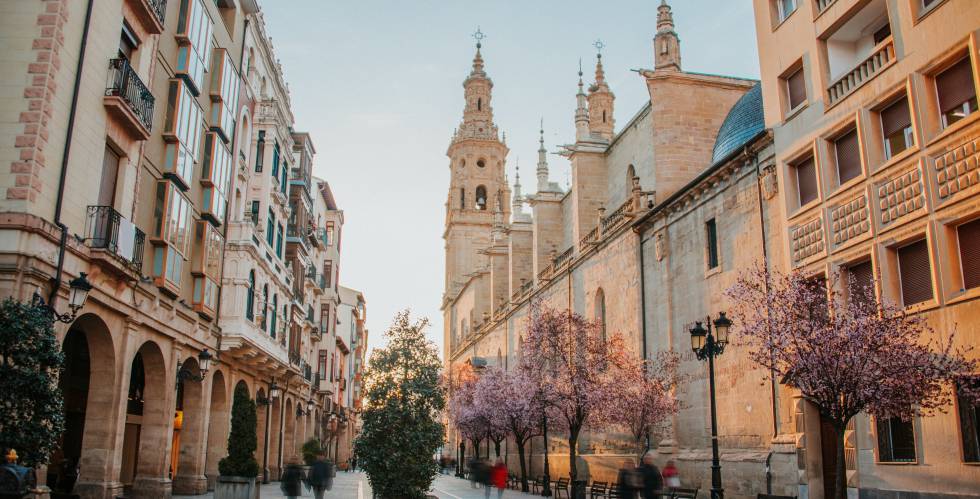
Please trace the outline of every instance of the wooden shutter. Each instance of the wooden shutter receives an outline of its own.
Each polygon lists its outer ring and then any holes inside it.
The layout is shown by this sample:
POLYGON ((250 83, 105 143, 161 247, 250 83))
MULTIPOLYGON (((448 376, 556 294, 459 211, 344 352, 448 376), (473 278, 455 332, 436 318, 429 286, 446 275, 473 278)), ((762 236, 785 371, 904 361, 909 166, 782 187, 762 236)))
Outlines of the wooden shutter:
POLYGON ((955 108, 960 106, 966 101, 976 97, 971 66, 969 57, 965 57, 935 77, 936 85, 941 113, 946 113, 955 108))
POLYGON ((883 136, 888 137, 897 132, 903 130, 911 125, 911 119, 909 110, 908 99, 903 97, 880 112, 882 126, 883 136))
POLYGON ((861 173, 861 164, 858 137, 856 129, 853 129, 836 139, 835 144, 839 183, 842 184, 851 179, 858 177, 861 173))
POLYGON ((957 230, 959 245, 959 253, 962 271, 963 283, 964 289, 970 289, 980 286, 980 219, 960 225, 957 230))
POLYGON ((797 175, 800 206, 802 206, 817 198, 817 184, 814 157, 810 157, 794 165, 797 175))
POLYGON ((786 79, 789 98, 789 105, 790 109, 794 109, 803 103, 806 99, 806 93, 804 75, 802 67, 786 79))
POLYGON ((923 239, 903 247, 898 250, 899 267, 901 283, 903 304, 907 306, 933 299, 933 294, 930 263, 927 242, 923 239))
POLYGON ((869 298, 873 299, 874 288, 874 283, 873 268, 870 260, 865 262, 849 266, 847 269, 848 285, 849 293, 852 299, 862 299, 869 298), (872 294, 866 297, 865 294, 865 289, 869 289, 872 294))

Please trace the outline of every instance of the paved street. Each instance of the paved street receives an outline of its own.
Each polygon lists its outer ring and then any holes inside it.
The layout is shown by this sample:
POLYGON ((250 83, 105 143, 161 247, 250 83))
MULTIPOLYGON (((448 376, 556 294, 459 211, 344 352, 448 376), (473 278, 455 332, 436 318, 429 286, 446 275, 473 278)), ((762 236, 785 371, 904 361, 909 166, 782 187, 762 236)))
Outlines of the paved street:
MULTIPOLYGON (((362 472, 354 473, 338 472, 332 489, 324 497, 334 499, 370 499, 372 495, 366 474, 362 472)), ((440 499, 481 499, 485 497, 485 490, 472 488, 468 481, 445 475, 439 474, 436 479, 430 493, 440 499)), ((277 482, 261 486, 261 499, 284 499, 277 482)), ((503 498, 512 499, 530 497, 537 497, 512 490, 508 490, 504 492, 503 498)), ((172 496, 176 499, 211 499, 214 495, 210 494, 199 496, 172 496)), ((307 491, 303 497, 313 497, 312 491, 307 491)), ((492 490, 491 498, 497 498, 496 490, 492 490)))

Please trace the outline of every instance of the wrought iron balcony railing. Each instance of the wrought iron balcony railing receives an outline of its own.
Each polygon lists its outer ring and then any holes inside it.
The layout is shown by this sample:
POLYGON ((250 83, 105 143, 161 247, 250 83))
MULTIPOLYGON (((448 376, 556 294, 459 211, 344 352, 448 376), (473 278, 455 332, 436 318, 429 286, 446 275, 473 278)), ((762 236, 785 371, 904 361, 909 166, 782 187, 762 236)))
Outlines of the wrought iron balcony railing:
POLYGON ((108 82, 105 92, 105 96, 116 96, 122 99, 136 116, 147 131, 151 131, 155 99, 150 90, 146 87, 128 61, 124 58, 110 59, 108 82))
POLYGON ((147 0, 151 8, 161 24, 164 24, 167 0, 147 0))
POLYGON ((126 265, 136 272, 141 272, 145 237, 145 233, 110 206, 88 206, 87 210, 85 236, 89 247, 99 249, 107 250, 125 261, 126 265))

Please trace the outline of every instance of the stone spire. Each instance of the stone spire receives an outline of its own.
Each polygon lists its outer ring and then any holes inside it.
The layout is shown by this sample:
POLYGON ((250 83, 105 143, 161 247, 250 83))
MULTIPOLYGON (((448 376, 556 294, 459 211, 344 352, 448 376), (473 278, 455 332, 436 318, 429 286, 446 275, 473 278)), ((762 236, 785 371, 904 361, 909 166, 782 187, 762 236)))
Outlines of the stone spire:
POLYGON ((544 145, 543 119, 542 117, 539 133, 539 140, 538 159, 536 172, 537 180, 537 192, 544 192, 549 190, 549 167, 547 161, 547 152, 544 145))
POLYGON ((615 96, 610 90, 605 80, 601 57, 601 50, 604 46, 601 40, 597 40, 594 45, 597 50, 597 60, 595 72, 595 83, 589 87, 588 106, 589 129, 591 133, 607 140, 611 140, 614 133, 614 124, 613 113, 615 96))
POLYGON ((481 51, 484 34, 478 29, 473 36, 477 41, 475 54, 470 74, 463 83, 465 102, 463 121, 454 137, 454 141, 474 138, 486 140, 499 140, 497 127, 494 123, 491 102, 493 84, 491 79, 487 76, 481 51))
POLYGON ((522 187, 520 183, 519 166, 519 159, 517 157, 515 169, 515 182, 513 186, 512 213, 516 215, 522 213, 523 209, 523 202, 522 187))
POLYGON ((578 85, 578 92, 576 95, 577 105, 575 113, 576 141, 582 141, 589 139, 589 115, 587 107, 587 97, 584 91, 584 86, 582 78, 583 74, 580 59, 578 75, 579 76, 578 85))
POLYGON ((654 39, 655 65, 655 70, 668 70, 681 71, 681 58, 678 35, 674 29, 674 23, 671 8, 666 2, 666 0, 661 0, 661 4, 658 8, 657 23, 657 33, 654 39))

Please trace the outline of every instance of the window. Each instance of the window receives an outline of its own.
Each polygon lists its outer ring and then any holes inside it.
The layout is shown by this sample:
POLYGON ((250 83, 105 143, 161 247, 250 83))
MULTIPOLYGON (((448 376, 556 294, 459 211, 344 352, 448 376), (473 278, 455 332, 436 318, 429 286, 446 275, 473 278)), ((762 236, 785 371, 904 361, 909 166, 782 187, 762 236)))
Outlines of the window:
POLYGON ((882 110, 880 114, 882 133, 885 145, 885 158, 890 158, 911 147, 914 142, 913 138, 909 105, 907 97, 903 96, 882 110))
POLYGON ((904 421, 899 418, 876 418, 876 428, 878 448, 878 462, 916 462, 914 431, 912 421, 904 421))
POLYGON ((326 283, 328 287, 332 287, 332 273, 333 275, 332 266, 332 260, 325 260, 323 268, 323 272, 326 283))
POLYGON ((264 156, 265 144, 265 131, 260 130, 258 133, 257 146, 255 168, 255 172, 258 173, 263 171, 264 156))
POLYGON ((280 174, 280 192, 286 195, 287 182, 288 166, 287 162, 283 161, 282 168, 280 174))
POLYGON ((257 225, 259 219, 260 201, 256 200, 252 200, 250 206, 250 210, 249 214, 251 218, 251 222, 255 225, 257 225))
POLYGON ((460 188, 460 209, 465 209, 466 207, 466 201, 465 188, 460 188))
POLYGON ((179 44, 177 62, 175 72, 186 80, 191 86, 191 90, 196 97, 203 87, 204 79, 204 74, 209 68, 211 53, 212 23, 206 9, 201 0, 183 0, 180 5, 178 25, 176 35, 179 44))
POLYGON ((262 330, 265 331, 267 328, 267 321, 269 301, 269 293, 268 284, 263 285, 263 292, 262 311, 260 325, 262 330))
POLYGON ((281 223, 277 225, 276 233, 275 250, 276 254, 280 259, 282 258, 283 240, 283 226, 281 223))
POLYGON ((858 135, 856 129, 852 129, 834 140, 834 147, 838 173, 838 178, 839 184, 843 184, 852 179, 860 176, 862 171, 858 135))
POLYGON ((484 168, 486 163, 485 164, 485 160, 481 158, 477 162, 477 166, 480 168, 484 168))
POLYGON ((248 287, 246 291, 246 308, 245 312, 247 320, 254 320, 254 310, 255 288, 256 283, 255 280, 255 271, 250 269, 248 281, 248 287))
POLYGON ((273 151, 273 161, 271 173, 272 177, 278 180, 279 172, 280 148, 278 141, 275 141, 273 151))
POLYGON ((869 260, 864 262, 850 265, 846 269, 845 275, 849 300, 861 302, 863 304, 873 304, 874 297, 874 279, 872 262, 869 260), (867 301, 872 300, 870 303, 867 301))
POLYGON ((327 239, 326 244, 328 247, 333 245, 334 241, 335 229, 335 225, 333 221, 327 221, 326 224, 326 237, 327 239))
POLYGON ((907 306, 931 300, 933 296, 930 261, 926 238, 897 249, 902 297, 902 303, 907 306))
POLYGON ((782 22, 791 14, 797 9, 796 0, 775 0, 775 4, 777 17, 777 22, 782 22))
POLYGON ((602 339, 606 339, 606 311, 604 295, 602 288, 598 288, 596 292, 594 308, 594 320, 599 322, 600 331, 602 339))
POLYGON ((224 222, 227 204, 227 195, 232 167, 232 157, 231 152, 226 145, 222 142, 217 133, 209 132, 206 136, 201 182, 204 187, 202 191, 202 216, 207 218, 217 226, 224 222))
POLYGON ((481 185, 476 188, 476 209, 481 210, 485 210, 487 206, 487 201, 486 188, 481 185))
POLYGON ((326 379, 328 362, 327 360, 328 356, 328 352, 324 350, 320 350, 318 353, 317 374, 318 379, 322 380, 326 379))
POLYGON ((816 173, 814 158, 810 156, 791 166, 795 172, 797 182, 799 205, 804 206, 818 198, 818 193, 816 173))
POLYGON ((183 80, 171 80, 169 84, 169 93, 163 137, 166 141, 163 169, 164 173, 177 181, 182 189, 186 191, 193 176, 194 165, 199 159, 200 145, 203 126, 203 111, 183 80))
POLYGON ((191 204, 179 189, 170 181, 162 180, 157 182, 152 241, 154 246, 153 276, 156 280, 157 286, 177 292, 180 286, 184 258, 187 253, 191 237, 191 204))
POLYGON ((100 185, 98 197, 98 206, 114 206, 115 193, 120 159, 120 156, 107 144, 104 151, 103 165, 100 185))
POLYGON ((886 24, 877 29, 873 34, 873 39, 875 46, 881 43, 891 36, 890 24, 886 23, 886 24))
POLYGON ((708 270, 718 267, 719 263, 717 240, 717 231, 715 219, 709 219, 705 225, 706 231, 705 231, 707 243, 706 246, 706 253, 708 270))
POLYGON ((937 75, 935 81, 943 129, 978 110, 978 103, 973 78, 969 55, 937 75))
POLYGON ((269 333, 274 337, 277 330, 278 306, 278 294, 274 294, 272 304, 272 315, 270 324, 270 328, 269 333))
POLYGON ((219 133, 225 142, 229 142, 234 135, 235 115, 237 108, 240 80, 230 54, 224 49, 214 49, 214 56, 210 92, 212 102, 211 113, 211 129, 219 133))
POLYGON ((276 222, 275 223, 276 218, 271 207, 269 207, 268 212, 266 232, 266 241, 270 248, 272 248, 274 244, 275 238, 274 240, 275 235, 274 230, 275 230, 276 222))
POLYGON ((117 56, 131 62, 133 54, 136 50, 139 44, 136 37, 128 23, 124 21, 122 27, 119 47, 117 56))
POLYGON ((966 383, 972 384, 974 389, 979 388, 976 384, 980 384, 980 377, 974 377, 958 381, 956 385, 957 403, 964 462, 973 463, 980 463, 980 404, 966 395, 963 389, 966 383))
POLYGON ((192 274, 209 277, 212 281, 218 281, 221 276, 221 265, 224 240, 219 230, 204 220, 197 222, 195 234, 195 256, 192 268, 192 274))
POLYGON ((804 104, 807 98, 805 85, 804 72, 802 66, 800 68, 785 78, 786 88, 788 98, 789 110, 791 111, 796 109, 803 104, 804 104))
POLYGON ((963 224, 957 227, 957 234, 962 275, 964 289, 969 289, 980 287, 980 219, 963 224))

